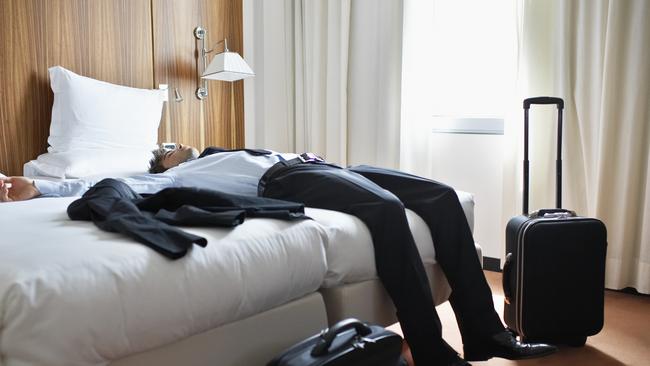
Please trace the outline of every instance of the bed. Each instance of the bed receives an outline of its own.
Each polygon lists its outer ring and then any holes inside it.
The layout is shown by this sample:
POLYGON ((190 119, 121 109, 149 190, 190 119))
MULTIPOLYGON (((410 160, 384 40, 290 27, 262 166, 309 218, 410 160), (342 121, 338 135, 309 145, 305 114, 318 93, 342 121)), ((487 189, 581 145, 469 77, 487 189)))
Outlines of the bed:
MULTIPOLYGON (((46 198, 0 204, 0 366, 55 365, 75 366, 106 365, 200 365, 243 366, 262 365, 288 346, 344 318, 353 317, 383 325, 395 323, 395 309, 377 277, 370 234, 364 223, 351 215, 307 207, 306 214, 314 219, 292 222, 269 219, 249 219, 236 228, 184 228, 209 240, 206 248, 195 247, 185 257, 172 262, 144 246, 118 234, 100 231, 92 223, 68 220, 65 209, 75 198, 46 198)), ((144 169, 152 146, 156 142, 163 101, 159 91, 128 88, 82 77, 58 66, 49 69, 54 97, 48 152, 25 165, 26 175, 47 175, 52 180, 98 175, 119 176, 144 169)), ((436 304, 446 301, 450 290, 436 261, 430 232, 421 218, 407 209, 408 221, 426 270, 436 304)), ((469 223, 473 227, 473 195, 457 192, 469 223)))
MULTIPOLYGON (((0 281, 0 361, 4 365, 121 365, 166 364, 205 365, 261 365, 287 346, 342 318, 352 316, 386 325, 395 321, 392 305, 376 277, 370 237, 366 227, 356 217, 332 211, 308 208, 306 213, 315 219, 293 223, 268 219, 251 219, 235 229, 209 228, 185 228, 209 239, 208 248, 193 248, 186 257, 176 261, 168 260, 149 249, 117 234, 102 232, 88 222, 74 222, 67 219, 65 208, 75 198, 45 198, 29 201, 1 204, 0 281)), ((416 214, 408 212, 409 221, 431 281, 437 304, 448 297, 448 288, 437 266, 428 229, 416 214)), ((471 224, 472 196, 459 193, 471 224)))

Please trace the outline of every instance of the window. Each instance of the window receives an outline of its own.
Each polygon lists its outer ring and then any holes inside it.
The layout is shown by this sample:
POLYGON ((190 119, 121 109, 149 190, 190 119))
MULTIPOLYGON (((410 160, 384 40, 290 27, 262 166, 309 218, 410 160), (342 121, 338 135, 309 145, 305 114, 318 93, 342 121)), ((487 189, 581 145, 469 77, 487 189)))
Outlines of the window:
POLYGON ((457 129, 471 131, 467 133, 480 133, 481 125, 489 130, 503 128, 503 119, 514 88, 517 73, 516 64, 516 13, 515 0, 434 0, 432 24, 433 33, 428 46, 433 54, 431 76, 432 77, 430 94, 434 122, 444 129, 455 119, 459 121, 457 129))

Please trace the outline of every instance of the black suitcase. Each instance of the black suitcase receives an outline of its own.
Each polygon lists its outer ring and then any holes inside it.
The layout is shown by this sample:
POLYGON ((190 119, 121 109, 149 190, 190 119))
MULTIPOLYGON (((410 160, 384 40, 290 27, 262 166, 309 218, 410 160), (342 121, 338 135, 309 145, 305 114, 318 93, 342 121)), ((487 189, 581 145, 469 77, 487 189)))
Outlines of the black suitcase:
POLYGON ((524 99, 524 185, 523 214, 510 219, 506 228, 506 258, 503 270, 503 286, 505 298, 504 319, 509 328, 516 333, 525 341, 538 341, 576 346, 583 346, 587 336, 595 335, 602 329, 604 313, 604 285, 606 246, 606 229, 603 223, 596 219, 577 216, 574 212, 561 208, 562 166, 561 154, 562 134, 562 114, 564 103, 561 98, 539 97, 524 99), (531 104, 556 104, 558 111, 558 138, 556 168, 556 209, 546 209, 528 214, 529 183, 528 130, 529 109, 531 104))
POLYGON ((327 329, 291 347, 268 363, 267 366, 396 366, 407 366, 406 361, 401 357, 402 343, 401 336, 382 327, 363 323, 356 319, 347 319, 339 322, 327 329))

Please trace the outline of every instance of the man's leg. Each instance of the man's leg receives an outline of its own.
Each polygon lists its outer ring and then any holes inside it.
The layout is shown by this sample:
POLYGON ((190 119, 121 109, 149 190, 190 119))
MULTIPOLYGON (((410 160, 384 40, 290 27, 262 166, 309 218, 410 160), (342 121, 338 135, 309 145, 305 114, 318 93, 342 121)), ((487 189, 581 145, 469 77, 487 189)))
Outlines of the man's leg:
POLYGON ((399 319, 417 365, 423 366, 447 363, 457 355, 442 339, 440 322, 436 313, 426 275, 406 219, 403 205, 394 195, 361 176, 344 169, 315 164, 301 164, 282 169, 273 175, 266 184, 262 196, 300 202, 308 206, 339 211, 357 216, 368 226, 373 240, 377 270, 380 278, 396 306, 399 319))
POLYGON ((392 192, 410 209, 417 213, 429 226, 435 248, 436 258, 447 278, 452 290, 450 301, 456 315, 460 330, 465 344, 479 341, 504 330, 503 326, 494 309, 492 294, 486 281, 479 262, 469 226, 456 194, 452 188, 437 182, 398 171, 366 166, 359 166, 348 169, 367 178, 383 188, 392 192))

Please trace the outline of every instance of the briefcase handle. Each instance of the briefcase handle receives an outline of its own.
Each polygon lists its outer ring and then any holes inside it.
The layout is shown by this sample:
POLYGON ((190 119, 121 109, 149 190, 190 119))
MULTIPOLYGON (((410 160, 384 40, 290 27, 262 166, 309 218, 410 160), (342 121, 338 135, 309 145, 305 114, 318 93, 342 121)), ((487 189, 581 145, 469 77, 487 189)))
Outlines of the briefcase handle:
POLYGON ((358 335, 363 336, 369 335, 372 331, 368 325, 354 318, 348 318, 340 321, 322 333, 319 341, 312 350, 311 355, 315 357, 321 356, 327 353, 332 343, 338 334, 342 333, 351 329, 355 329, 358 335))
POLYGON ((564 102, 561 98, 553 97, 544 96, 525 99, 523 103, 524 111, 524 154, 523 171, 524 175, 523 182, 523 214, 528 216, 529 204, 529 162, 528 158, 529 124, 529 114, 530 106, 536 104, 554 104, 557 106, 558 116, 557 141, 556 176, 556 207, 561 209, 562 183, 562 160, 561 156, 562 146, 562 139, 563 121, 562 114, 564 107, 564 102))

